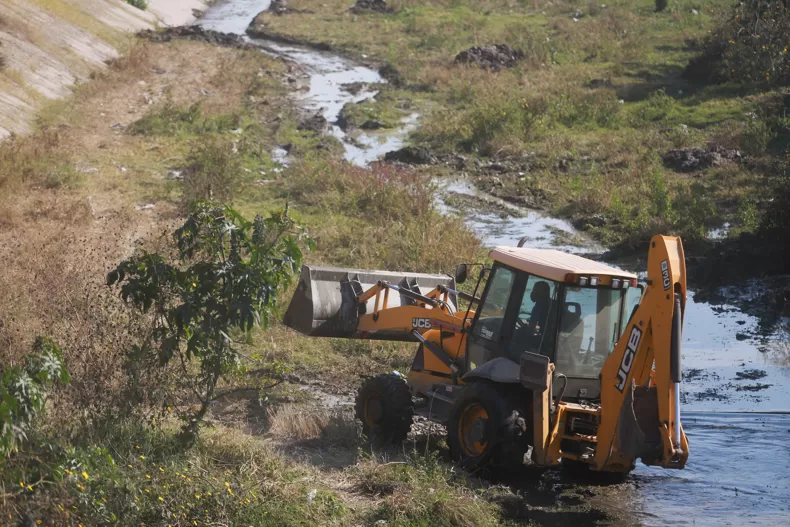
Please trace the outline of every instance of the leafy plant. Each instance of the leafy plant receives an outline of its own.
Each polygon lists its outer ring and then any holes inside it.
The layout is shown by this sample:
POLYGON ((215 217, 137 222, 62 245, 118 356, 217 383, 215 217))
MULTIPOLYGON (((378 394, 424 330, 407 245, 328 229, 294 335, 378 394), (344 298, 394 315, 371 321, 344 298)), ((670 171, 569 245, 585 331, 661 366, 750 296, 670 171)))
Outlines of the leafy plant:
POLYGON ((122 299, 135 310, 152 314, 150 336, 131 350, 129 361, 153 368, 161 368, 175 363, 200 404, 197 410, 180 415, 186 422, 183 428, 183 439, 194 440, 221 378, 239 368, 238 342, 233 335, 249 336, 255 326, 266 328, 277 313, 276 302, 279 294, 301 266, 304 244, 311 248, 313 240, 289 217, 287 209, 273 214, 267 219, 257 216, 254 221, 247 221, 233 209, 208 202, 199 202, 182 227, 173 233, 178 256, 170 260, 161 255, 142 252, 122 262, 107 277, 108 286, 119 286, 122 299))
POLYGON ((771 86, 790 86, 790 49, 788 39, 790 32, 790 7, 785 0, 749 0, 735 5, 728 19, 715 30, 706 41, 702 54, 691 61, 686 70, 686 75, 692 78, 715 82, 726 82, 730 81, 759 83, 771 86))
POLYGON ((61 350, 53 340, 41 337, 36 340, 32 354, 28 356, 24 365, 7 368, 0 371, 0 461, 18 450, 21 444, 27 439, 27 435, 37 415, 43 412, 49 390, 56 384, 66 384, 69 380, 69 375, 63 363, 61 350))
POLYGON ((186 160, 183 194, 184 200, 188 203, 196 201, 213 199, 224 202, 230 201, 239 185, 239 174, 242 170, 241 161, 238 155, 233 152, 233 146, 231 142, 217 139, 204 139, 194 144, 186 160))
POLYGON ((148 1, 146 0, 126 0, 128 4, 139 9, 143 10, 147 9, 148 5, 148 1))

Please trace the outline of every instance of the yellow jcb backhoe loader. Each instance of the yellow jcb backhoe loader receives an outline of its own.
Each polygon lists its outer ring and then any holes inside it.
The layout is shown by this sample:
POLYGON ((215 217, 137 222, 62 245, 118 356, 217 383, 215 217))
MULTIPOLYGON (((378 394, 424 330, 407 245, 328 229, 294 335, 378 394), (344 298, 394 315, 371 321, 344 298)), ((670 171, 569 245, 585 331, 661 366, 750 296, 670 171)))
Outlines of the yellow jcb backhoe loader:
POLYGON ((415 413, 447 426, 451 455, 470 469, 488 464, 549 466, 564 463, 587 466, 594 471, 626 474, 640 458, 645 464, 680 469, 687 462, 689 446, 680 422, 681 334, 686 297, 685 261, 681 241, 676 237, 655 236, 650 243, 647 286, 638 285, 636 275, 585 258, 556 251, 502 246, 491 251, 492 266, 459 264, 455 277, 304 266, 295 295, 283 319, 286 325, 310 336, 409 341, 420 343, 406 380, 396 373, 369 378, 359 390, 355 409, 370 437, 398 442, 406 438, 415 413), (456 285, 465 281, 470 270, 480 267, 473 295, 458 291, 456 285), (458 310, 459 298, 469 306, 458 310))

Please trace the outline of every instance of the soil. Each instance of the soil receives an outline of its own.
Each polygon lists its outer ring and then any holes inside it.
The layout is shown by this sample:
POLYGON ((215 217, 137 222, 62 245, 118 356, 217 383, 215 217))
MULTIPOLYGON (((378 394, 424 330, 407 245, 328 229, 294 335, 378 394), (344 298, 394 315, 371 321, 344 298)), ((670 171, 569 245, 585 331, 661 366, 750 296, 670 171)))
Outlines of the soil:
POLYGON ((516 50, 505 44, 496 44, 485 46, 475 46, 461 52, 455 57, 455 64, 470 64, 494 71, 498 71, 504 68, 510 68, 516 65, 517 62, 524 57, 524 53, 520 50, 516 50))
POLYGON ((385 0, 358 0, 350 9, 351 13, 360 14, 373 12, 380 13, 392 13, 395 11, 388 6, 385 0))
POLYGON ((457 154, 435 154, 425 147, 411 146, 407 146, 391 152, 387 152, 384 157, 384 161, 400 163, 411 165, 448 165, 460 170, 466 168, 467 160, 464 156, 457 154))
POLYGON ((199 26, 178 26, 176 27, 169 27, 159 31, 151 30, 144 30, 138 33, 138 37, 154 42, 169 42, 176 39, 190 40, 215 45, 240 49, 254 49, 254 47, 245 41, 242 36, 205 29, 199 26))
POLYGON ((739 162, 742 158, 740 151, 724 148, 720 146, 710 146, 706 148, 674 149, 669 151, 662 156, 663 162, 666 167, 679 172, 685 173, 699 171, 709 168, 721 166, 733 162, 739 162))

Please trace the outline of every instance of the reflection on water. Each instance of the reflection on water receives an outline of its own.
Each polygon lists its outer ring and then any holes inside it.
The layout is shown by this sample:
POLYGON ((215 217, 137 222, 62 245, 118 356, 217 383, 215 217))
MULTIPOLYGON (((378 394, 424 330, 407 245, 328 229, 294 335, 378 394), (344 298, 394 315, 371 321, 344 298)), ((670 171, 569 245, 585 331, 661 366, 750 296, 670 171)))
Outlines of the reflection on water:
POLYGON ((687 467, 679 472, 650 467, 637 467, 634 477, 643 494, 643 516, 640 521, 646 525, 790 525, 790 419, 790 415, 752 414, 715 414, 686 412, 684 427, 689 439, 691 452, 687 467))

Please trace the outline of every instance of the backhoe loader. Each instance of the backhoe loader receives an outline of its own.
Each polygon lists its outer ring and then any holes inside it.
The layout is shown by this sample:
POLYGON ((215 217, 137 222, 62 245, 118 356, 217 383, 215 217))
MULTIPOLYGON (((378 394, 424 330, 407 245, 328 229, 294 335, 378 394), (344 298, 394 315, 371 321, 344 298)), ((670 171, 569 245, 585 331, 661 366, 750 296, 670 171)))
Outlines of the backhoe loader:
POLYGON ((557 251, 516 247, 497 247, 490 252, 491 266, 459 264, 454 276, 303 266, 295 294, 284 316, 284 324, 309 336, 417 342, 416 354, 407 377, 395 373, 368 378, 357 392, 356 413, 369 437, 394 442, 405 440, 415 414, 446 426, 450 454, 466 467, 570 464, 605 473, 627 474, 640 458, 644 464, 679 469, 684 467, 690 450, 680 421, 681 335, 686 297, 685 261, 681 241, 677 237, 655 236, 650 243, 646 285, 639 285, 636 275, 583 257, 557 251), (470 295, 457 289, 474 270, 478 280, 470 295))

